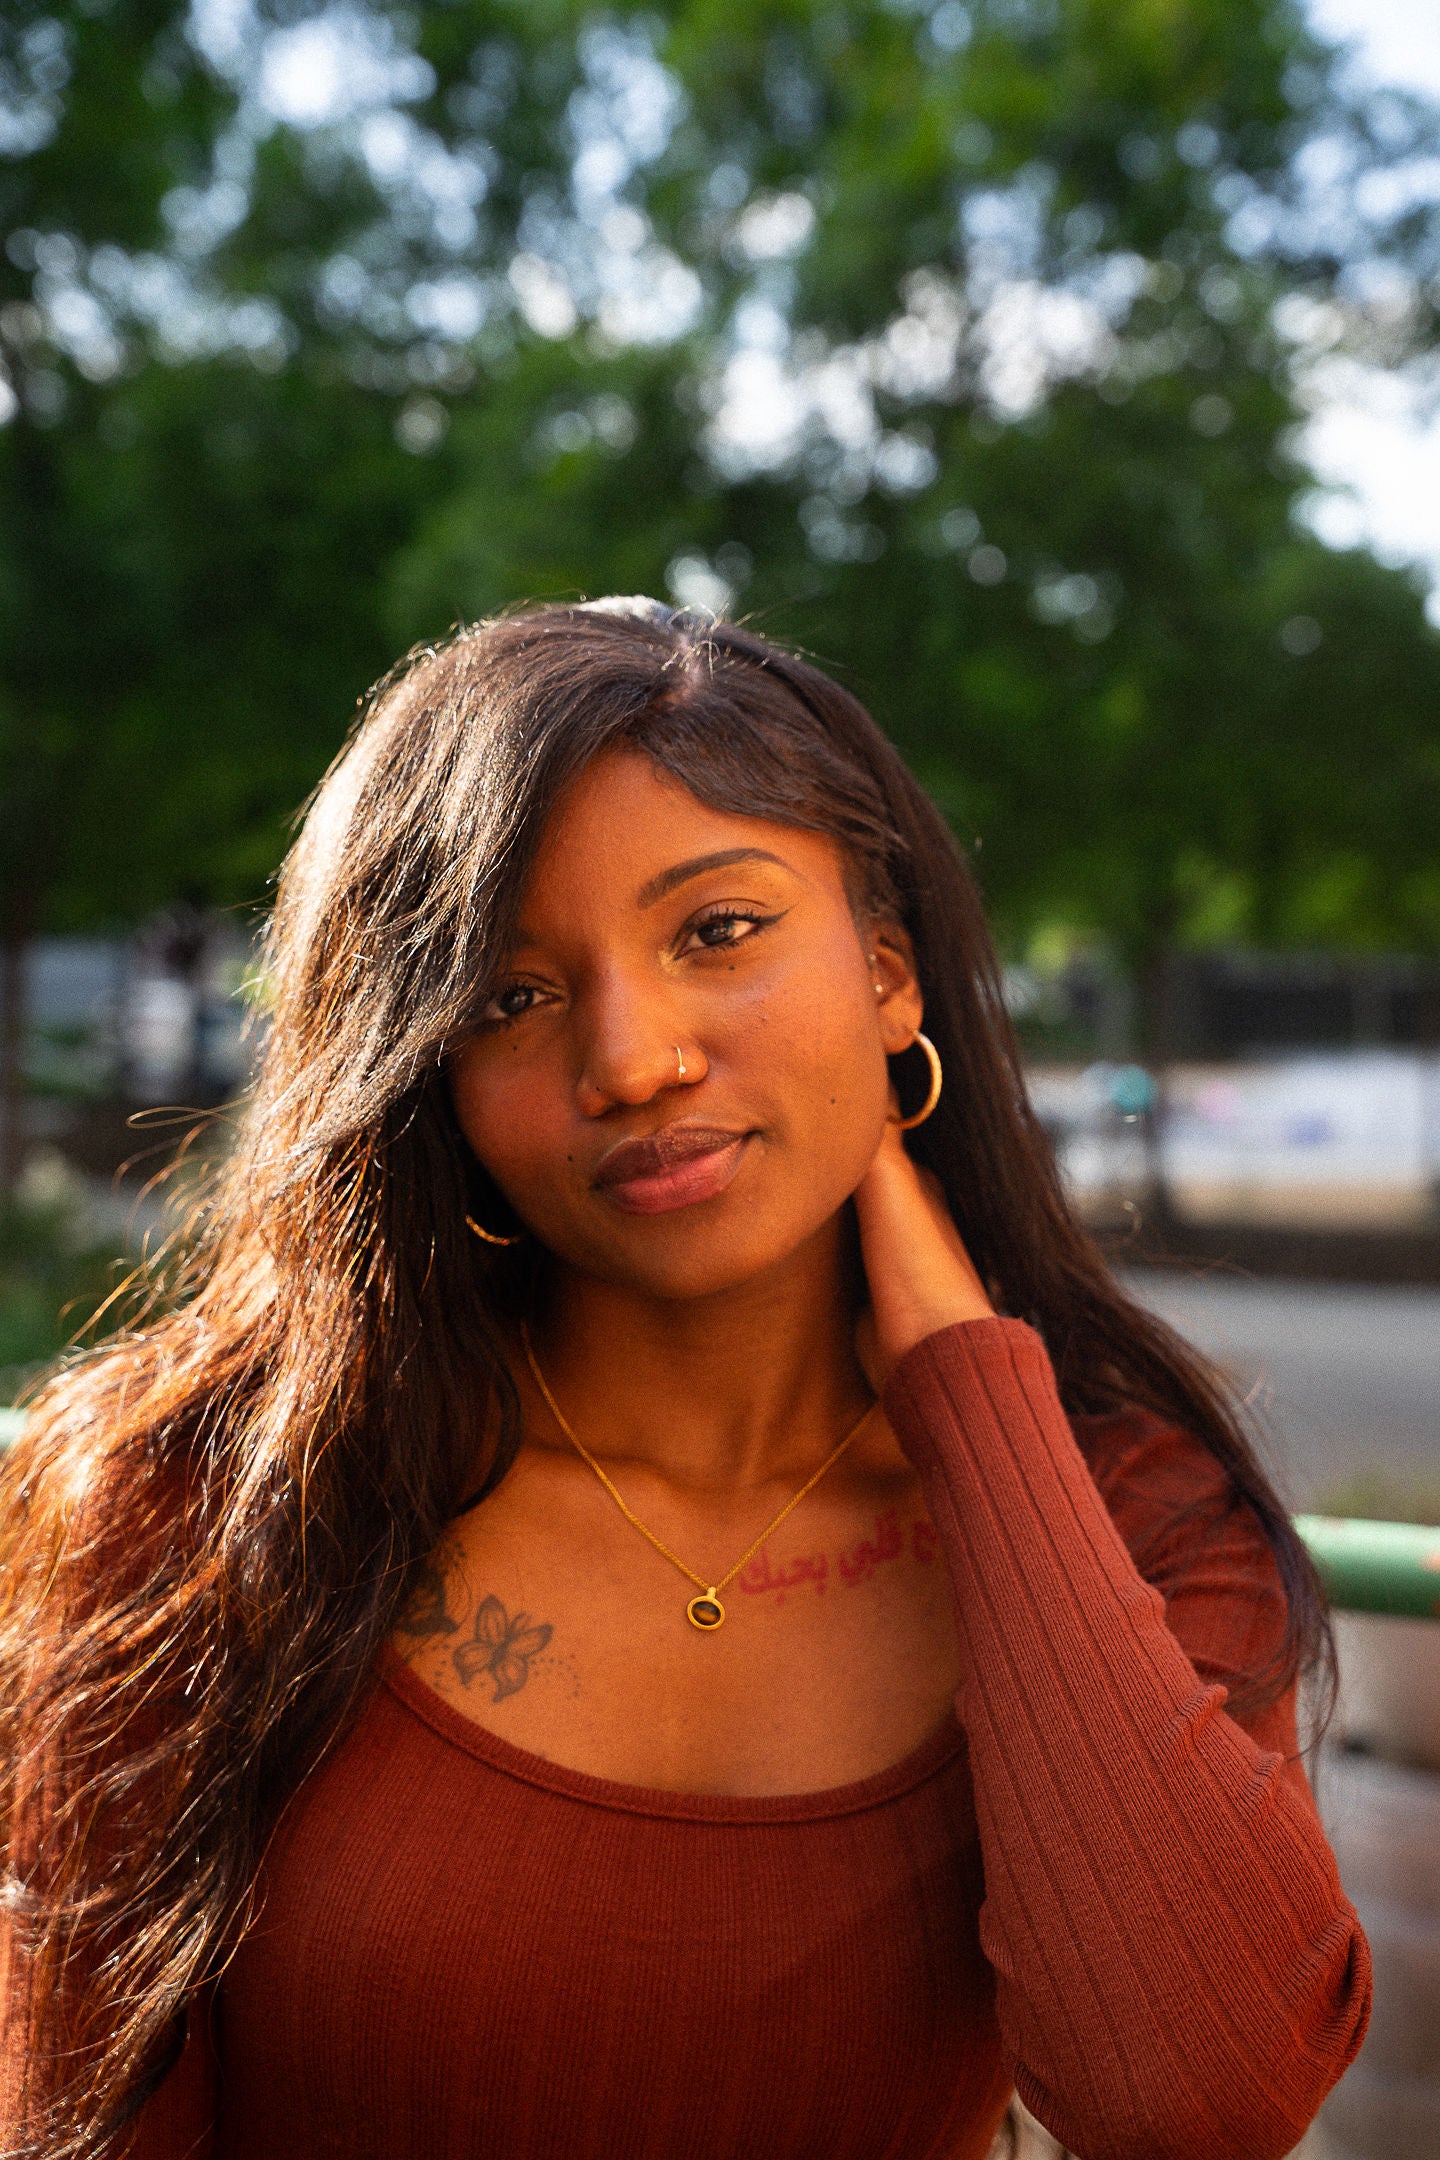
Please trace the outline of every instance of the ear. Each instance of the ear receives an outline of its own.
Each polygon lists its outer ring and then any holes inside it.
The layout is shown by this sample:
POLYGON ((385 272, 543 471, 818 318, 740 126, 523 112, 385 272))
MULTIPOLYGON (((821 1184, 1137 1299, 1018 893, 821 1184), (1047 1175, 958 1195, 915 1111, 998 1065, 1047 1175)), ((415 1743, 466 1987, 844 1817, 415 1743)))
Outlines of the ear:
POLYGON ((922 1023, 924 1010, 912 944, 907 932, 898 922, 885 918, 872 924, 866 943, 867 958, 871 961, 871 980, 877 986, 876 1009, 886 1056, 897 1055, 910 1047, 922 1023))

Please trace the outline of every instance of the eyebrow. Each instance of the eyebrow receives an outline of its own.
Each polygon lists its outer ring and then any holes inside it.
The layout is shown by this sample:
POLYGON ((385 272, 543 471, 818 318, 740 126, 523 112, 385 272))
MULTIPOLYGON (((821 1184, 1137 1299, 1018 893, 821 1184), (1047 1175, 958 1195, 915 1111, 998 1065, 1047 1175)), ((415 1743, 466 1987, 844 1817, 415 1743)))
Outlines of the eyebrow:
POLYGON ((792 867, 780 857, 766 850, 752 847, 736 847, 705 854, 676 864, 654 876, 642 886, 637 896, 637 906, 642 909, 649 907, 685 882, 706 872, 745 862, 767 862, 788 870, 792 867))

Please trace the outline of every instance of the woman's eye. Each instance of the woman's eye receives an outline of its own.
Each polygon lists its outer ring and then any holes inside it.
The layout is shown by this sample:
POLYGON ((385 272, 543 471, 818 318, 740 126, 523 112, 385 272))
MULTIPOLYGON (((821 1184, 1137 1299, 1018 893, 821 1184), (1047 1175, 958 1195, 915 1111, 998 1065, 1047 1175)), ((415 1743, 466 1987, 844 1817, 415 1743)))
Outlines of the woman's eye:
POLYGON ((690 935, 703 949, 724 949, 746 941, 779 918, 741 909, 725 909, 693 923, 690 935))
POLYGON ((522 1016, 531 1009, 538 994, 534 986, 519 982, 506 985, 493 994, 485 1007, 485 1019, 492 1021, 511 1020, 522 1016))

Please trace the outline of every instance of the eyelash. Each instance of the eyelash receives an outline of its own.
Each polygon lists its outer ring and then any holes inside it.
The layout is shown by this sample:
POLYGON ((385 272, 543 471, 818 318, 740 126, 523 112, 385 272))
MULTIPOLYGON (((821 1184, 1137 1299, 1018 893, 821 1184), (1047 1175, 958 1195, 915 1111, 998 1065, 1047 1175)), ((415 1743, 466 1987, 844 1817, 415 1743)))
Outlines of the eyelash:
MULTIPOLYGON (((768 914, 756 908, 722 904, 692 920, 689 929, 692 934, 714 926, 744 922, 753 925, 752 935, 756 935, 779 919, 777 914, 768 914)), ((726 950, 750 941, 747 937, 701 946, 701 950, 726 950)))
POLYGON ((493 994, 486 1007, 482 1024, 489 1028, 499 1028, 507 1026, 524 1017, 533 1007, 528 1006, 515 1013, 500 1012, 492 1014, 490 1008, 498 1004, 503 997, 518 991, 534 991, 537 986, 517 981, 504 985, 493 994))
MULTIPOLYGON (((696 949, 703 952, 727 951, 749 942, 780 919, 779 913, 767 913, 759 909, 723 904, 692 919, 683 936, 690 936, 712 927, 749 923, 753 928, 748 936, 699 945, 696 949)), ((501 1013, 486 1021, 490 1027, 503 1027, 527 1016, 535 1007, 530 1004, 517 1013, 501 1013)), ((508 994, 518 991, 535 991, 539 987, 519 980, 502 986, 490 1000, 492 1005, 508 994)))

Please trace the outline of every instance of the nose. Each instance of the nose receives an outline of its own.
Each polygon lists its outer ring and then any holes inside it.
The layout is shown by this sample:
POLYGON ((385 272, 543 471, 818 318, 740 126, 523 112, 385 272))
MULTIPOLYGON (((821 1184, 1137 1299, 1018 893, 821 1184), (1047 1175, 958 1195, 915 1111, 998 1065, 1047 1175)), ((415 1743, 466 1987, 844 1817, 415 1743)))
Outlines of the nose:
POLYGON ((597 1118, 616 1105, 641 1106, 669 1088, 693 1086, 706 1069, 702 1053, 687 1032, 674 1000, 651 988, 645 989, 612 976, 593 986, 581 1007, 583 1033, 577 1099, 583 1114, 597 1118))

